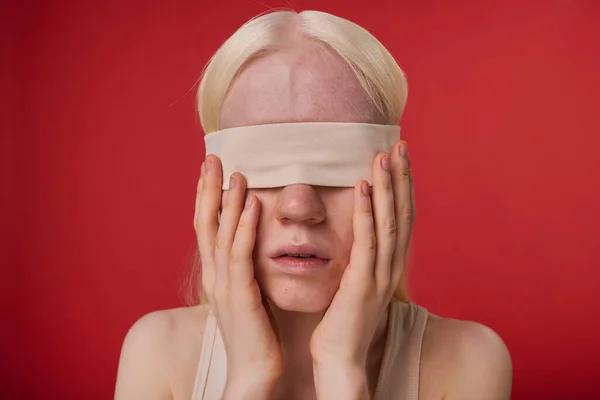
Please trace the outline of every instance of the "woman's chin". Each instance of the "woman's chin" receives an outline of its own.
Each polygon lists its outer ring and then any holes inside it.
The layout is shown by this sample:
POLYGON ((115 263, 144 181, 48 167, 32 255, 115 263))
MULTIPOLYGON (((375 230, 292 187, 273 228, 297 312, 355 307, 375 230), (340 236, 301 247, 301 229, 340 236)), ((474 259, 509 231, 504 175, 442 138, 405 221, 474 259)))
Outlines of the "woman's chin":
POLYGON ((329 284, 322 282, 317 283, 297 280, 287 279, 283 281, 279 279, 267 279, 266 282, 262 282, 261 287, 265 295, 273 305, 282 310, 288 311, 310 313, 324 312, 331 303, 340 283, 329 282, 329 284))

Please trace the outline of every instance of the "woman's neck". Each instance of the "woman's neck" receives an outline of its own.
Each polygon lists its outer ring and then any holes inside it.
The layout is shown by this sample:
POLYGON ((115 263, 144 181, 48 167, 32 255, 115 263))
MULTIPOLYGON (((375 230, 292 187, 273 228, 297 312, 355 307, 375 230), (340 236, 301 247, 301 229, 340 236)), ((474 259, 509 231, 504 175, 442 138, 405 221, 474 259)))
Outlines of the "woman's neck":
MULTIPOLYGON (((278 392, 285 398, 291 398, 290 394, 299 394, 299 398, 311 398, 310 393, 314 393, 314 386, 313 365, 310 350, 310 341, 312 333, 320 322, 324 313, 307 313, 282 310, 270 303, 274 319, 278 329, 279 338, 282 348, 284 363, 284 369, 280 381, 278 392)), ((388 306, 376 330, 368 355, 366 369, 370 390, 374 392, 385 348, 388 320, 389 306, 388 306)))

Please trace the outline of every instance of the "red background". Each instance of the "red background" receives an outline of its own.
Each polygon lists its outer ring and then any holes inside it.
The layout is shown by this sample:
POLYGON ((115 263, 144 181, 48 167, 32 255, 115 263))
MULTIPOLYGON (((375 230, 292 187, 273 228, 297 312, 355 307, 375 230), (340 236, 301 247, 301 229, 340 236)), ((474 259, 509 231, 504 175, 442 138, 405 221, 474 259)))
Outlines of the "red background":
MULTIPOLYGON (((112 397, 120 346, 127 330, 136 319, 150 311, 180 305, 180 290, 194 244, 192 221, 196 181, 204 152, 192 88, 207 58, 242 22, 267 8, 258 1, 72 1, 2 2, 2 130, 2 251, 3 257, 0 298, 3 309, 2 336, 2 397, 12 399, 106 399, 112 397)), ((410 95, 402 127, 412 155, 418 212, 410 283, 413 299, 440 315, 480 321, 494 328, 507 341, 514 363, 514 399, 591 399, 600 389, 600 348, 597 331, 600 308, 600 187, 598 178, 600 65, 600 2, 591 0, 503 1, 289 1, 297 9, 322 9, 356 21, 377 36, 397 58, 409 76, 410 95)), ((269 6, 286 6, 283 1, 263 0, 269 6)))

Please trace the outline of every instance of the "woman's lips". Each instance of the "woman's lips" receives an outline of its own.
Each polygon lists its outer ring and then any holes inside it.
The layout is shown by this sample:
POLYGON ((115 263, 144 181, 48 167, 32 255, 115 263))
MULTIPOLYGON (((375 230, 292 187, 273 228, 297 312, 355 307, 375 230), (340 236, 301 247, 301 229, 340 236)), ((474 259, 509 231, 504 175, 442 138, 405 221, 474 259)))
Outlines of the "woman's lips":
POLYGON ((296 257, 284 255, 283 256, 275 257, 271 259, 279 269, 289 273, 302 275, 316 273, 325 269, 326 269, 330 262, 330 260, 316 257, 296 257))

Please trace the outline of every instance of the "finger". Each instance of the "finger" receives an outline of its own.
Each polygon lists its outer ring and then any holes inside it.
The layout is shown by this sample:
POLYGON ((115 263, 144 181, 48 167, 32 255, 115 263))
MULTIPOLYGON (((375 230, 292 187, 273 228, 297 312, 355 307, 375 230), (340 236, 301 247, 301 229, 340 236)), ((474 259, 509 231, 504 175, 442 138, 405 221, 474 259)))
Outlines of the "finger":
POLYGON ((412 178, 406 142, 400 141, 393 150, 392 165, 392 171, 393 187, 395 202, 395 211, 397 216, 398 230, 396 241, 396 249, 392 263, 392 279, 398 281, 404 272, 406 263, 406 257, 410 240, 414 218, 414 205, 412 185, 412 178))
POLYGON ((351 285, 360 284, 364 285, 372 281, 373 277, 373 267, 376 257, 377 238, 376 238, 372 204, 369 192, 369 184, 365 181, 359 181, 354 188, 353 234, 354 238, 350 256, 350 262, 344 274, 344 280, 350 279, 351 285))
POLYGON ((234 173, 230 178, 229 188, 225 195, 215 245, 215 262, 217 266, 215 279, 223 285, 229 285, 230 273, 230 257, 233 243, 242 211, 243 207, 246 190, 246 182, 242 175, 238 173, 234 173))
POLYGON ((392 261, 396 243, 397 227, 395 215, 394 195, 390 170, 391 168, 391 162, 388 154, 382 154, 375 158, 373 169, 373 208, 375 231, 377 239, 376 258, 374 269, 374 278, 379 287, 387 290, 391 284, 390 279, 392 261))
POLYGON ((413 229, 416 218, 415 194, 414 185, 413 174, 410 157, 410 155, 407 151, 406 155, 408 164, 408 172, 410 187, 410 196, 411 214, 411 218, 410 231, 408 239, 409 242, 407 246, 410 244, 410 240, 412 236, 413 229))
POLYGON ((197 186, 197 190, 195 202, 194 216, 193 223, 194 229, 198 234, 198 227, 197 227, 199 215, 200 207, 200 198, 201 196, 203 179, 205 167, 205 162, 203 162, 201 166, 201 173, 198 182, 197 186))
POLYGON ((254 281, 254 268, 252 258, 256 237, 256 229, 260 208, 260 204, 258 200, 254 195, 246 195, 246 201, 244 205, 244 209, 241 214, 231 249, 230 262, 230 281, 233 288, 243 289, 249 287, 254 281))
POLYGON ((202 265, 202 285, 205 290, 207 295, 211 295, 207 289, 214 285, 215 275, 215 260, 214 256, 215 240, 218 228, 217 212, 220 206, 222 187, 222 180, 216 156, 208 156, 205 162, 204 174, 199 185, 200 190, 198 196, 198 208, 197 233, 202 265))

